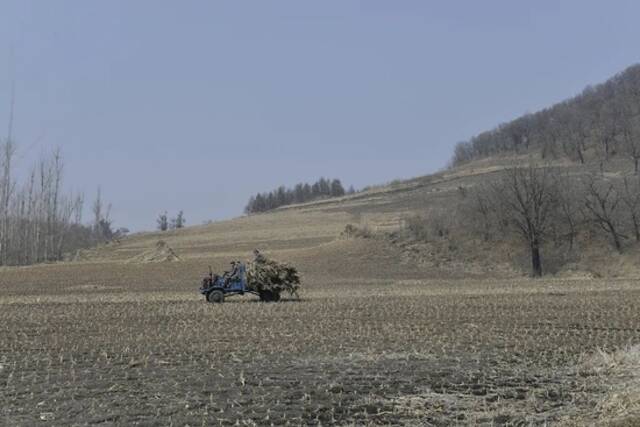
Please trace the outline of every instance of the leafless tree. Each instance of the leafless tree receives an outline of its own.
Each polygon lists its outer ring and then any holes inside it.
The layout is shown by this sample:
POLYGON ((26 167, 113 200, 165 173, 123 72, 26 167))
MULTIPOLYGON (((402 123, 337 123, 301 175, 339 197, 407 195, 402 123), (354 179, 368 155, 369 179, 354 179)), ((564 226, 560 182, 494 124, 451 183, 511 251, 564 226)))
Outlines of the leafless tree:
POLYGON ((156 220, 158 230, 161 231, 167 231, 169 228, 169 221, 168 216, 166 210, 165 212, 161 213, 156 220))
POLYGON ((509 169, 497 180, 491 185, 490 197, 496 204, 495 208, 502 222, 516 232, 526 243, 530 253, 532 270, 532 276, 537 277, 542 275, 542 263, 541 248, 543 243, 552 230, 554 210, 557 205, 558 197, 556 183, 549 168, 531 165, 524 168, 517 167, 509 169))
POLYGON ((603 179, 590 175, 585 178, 584 183, 585 197, 584 202, 585 214, 586 218, 592 222, 603 231, 610 236, 617 251, 622 252, 622 239, 626 237, 622 233, 623 227, 621 221, 621 199, 620 194, 614 184, 603 179))
POLYGON ((475 194, 475 197, 471 200, 473 204, 472 211, 479 220, 477 226, 479 226, 482 237, 484 241, 489 241, 492 237, 492 232, 494 220, 494 203, 492 199, 493 195, 490 188, 481 187, 475 194))
POLYGON ((589 123, 581 112, 571 108, 566 110, 564 119, 565 133, 563 140, 565 144, 565 152, 571 157, 575 157, 581 164, 585 164, 585 158, 586 142, 588 138, 589 130, 589 123))
POLYGON ((185 224, 186 224, 186 220, 184 216, 184 212, 181 210, 176 217, 171 218, 169 225, 169 228, 173 230, 178 229, 184 228, 185 224))
POLYGON ((640 100, 631 99, 630 97, 624 96, 620 101, 623 105, 622 109, 625 113, 620 115, 620 132, 622 139, 622 143, 625 154, 632 159, 634 166, 634 172, 638 176, 640 164, 640 112, 637 105, 640 100))
POLYGON ((608 82, 595 88, 590 86, 585 89, 581 95, 573 100, 572 104, 572 108, 578 111, 584 122, 589 143, 591 144, 585 144, 585 148, 592 148, 598 159, 600 164, 601 171, 604 170, 604 165, 616 151, 615 148, 619 116, 620 112, 613 101, 616 99, 616 85, 608 82))
POLYGON ((640 242, 640 184, 637 179, 630 179, 626 176, 623 181, 623 185, 621 193, 621 199, 631 223, 636 242, 640 242))
POLYGON ((577 238, 581 221, 580 216, 581 199, 578 187, 572 178, 566 174, 560 174, 558 173, 554 175, 557 198, 557 210, 556 217, 557 223, 555 224, 557 237, 561 240, 567 240, 569 247, 569 251, 573 250, 576 238, 577 238))
POLYGON ((102 194, 101 187, 98 187, 95 201, 94 201, 92 206, 94 235, 97 242, 102 242, 108 240, 110 240, 113 235, 113 231, 111 229, 112 222, 110 217, 112 205, 110 204, 105 205, 102 199, 102 194))
MULTIPOLYGON (((0 164, 2 168, 2 175, 0 179, 0 260, 4 266, 6 264, 9 253, 10 239, 10 218, 9 213, 11 199, 15 188, 15 185, 12 179, 12 163, 16 151, 15 146, 9 136, 2 145, 1 150, 0 164)), ((12 134, 10 129, 9 134, 12 134)))
POLYGON ((99 186, 96 193, 96 198, 92 204, 93 222, 93 226, 96 231, 96 233, 99 228, 99 224, 103 217, 103 212, 104 208, 102 198, 102 194, 101 187, 99 186))
POLYGON ((553 114, 551 114, 549 110, 545 110, 539 115, 541 116, 538 121, 538 126, 536 129, 536 138, 541 146, 541 156, 543 160, 550 158, 556 158, 558 154, 557 149, 559 142, 562 137, 562 130, 553 114))
POLYGON ((516 153, 522 151, 527 152, 529 149, 535 125, 534 115, 528 114, 511 122, 504 128, 511 142, 513 149, 516 153))
POLYGON ((94 242, 92 227, 86 227, 81 224, 84 197, 80 195, 65 194, 63 190, 63 174, 64 170, 61 152, 57 149, 49 156, 42 158, 27 176, 26 180, 22 183, 13 176, 13 162, 16 152, 16 145, 9 139, 0 143, 0 265, 26 265, 46 261, 60 260, 66 252, 90 245, 94 242))
POLYGON ((454 152, 452 162, 451 160, 452 165, 459 165, 473 160, 474 156, 473 147, 471 143, 465 141, 461 141, 456 144, 454 148, 454 152))

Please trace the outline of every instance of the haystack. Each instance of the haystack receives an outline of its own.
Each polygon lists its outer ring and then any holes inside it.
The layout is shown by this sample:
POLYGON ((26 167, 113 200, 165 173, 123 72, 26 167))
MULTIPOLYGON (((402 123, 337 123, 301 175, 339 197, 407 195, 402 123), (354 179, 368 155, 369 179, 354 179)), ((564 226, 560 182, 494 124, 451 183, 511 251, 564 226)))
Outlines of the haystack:
POLYGON ((247 264, 246 278, 248 287, 256 291, 268 290, 280 292, 287 291, 292 295, 296 295, 301 283, 300 275, 296 268, 290 265, 261 257, 260 259, 247 264))
POLYGON ((164 240, 161 240, 156 243, 156 247, 152 250, 146 251, 130 259, 129 262, 134 263, 155 263, 179 261, 181 260, 180 258, 174 251, 164 240))

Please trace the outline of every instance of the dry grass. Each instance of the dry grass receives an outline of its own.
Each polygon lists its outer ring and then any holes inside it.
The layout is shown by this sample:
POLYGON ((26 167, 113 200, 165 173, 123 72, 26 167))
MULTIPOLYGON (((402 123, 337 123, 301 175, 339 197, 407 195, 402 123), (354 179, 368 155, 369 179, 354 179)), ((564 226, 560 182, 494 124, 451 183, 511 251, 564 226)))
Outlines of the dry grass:
POLYGON ((597 425, 622 426, 635 426, 640 425, 640 345, 626 346, 613 352, 607 352, 599 349, 585 357, 578 366, 577 371, 580 376, 589 378, 592 382, 598 385, 599 392, 590 411, 578 419, 567 424, 574 425, 586 424, 597 425))
POLYGON ((147 263, 170 262, 181 261, 180 257, 175 252, 164 240, 159 240, 153 249, 144 252, 129 259, 128 262, 137 263, 147 263))

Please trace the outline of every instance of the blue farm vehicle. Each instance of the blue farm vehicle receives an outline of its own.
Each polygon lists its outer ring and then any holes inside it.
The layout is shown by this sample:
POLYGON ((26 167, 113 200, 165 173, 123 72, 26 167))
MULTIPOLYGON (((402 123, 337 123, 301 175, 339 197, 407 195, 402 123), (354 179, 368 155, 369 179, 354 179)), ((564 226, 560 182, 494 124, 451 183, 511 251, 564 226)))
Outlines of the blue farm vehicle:
POLYGON ((221 276, 213 273, 210 268, 209 276, 204 278, 200 289, 200 293, 205 296, 207 301, 213 303, 222 303, 227 296, 250 294, 258 296, 262 302, 276 302, 280 300, 280 291, 275 289, 258 289, 248 284, 245 264, 240 262, 235 262, 231 272, 226 272, 221 276))

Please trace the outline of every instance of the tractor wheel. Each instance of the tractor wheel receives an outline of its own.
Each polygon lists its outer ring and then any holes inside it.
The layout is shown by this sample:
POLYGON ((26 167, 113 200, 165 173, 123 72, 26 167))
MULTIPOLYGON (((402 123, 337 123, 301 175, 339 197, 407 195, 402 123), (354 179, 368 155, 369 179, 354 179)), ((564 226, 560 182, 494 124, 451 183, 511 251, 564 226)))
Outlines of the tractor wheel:
POLYGON ((263 302, 269 302, 273 301, 273 295, 272 291, 268 290, 261 290, 259 294, 260 300, 263 302))
POLYGON ((224 293, 220 290, 215 290, 207 294, 207 301, 211 303, 223 303, 224 301, 224 293))

